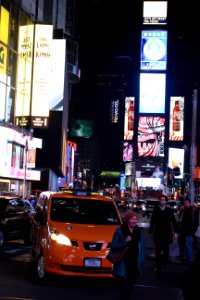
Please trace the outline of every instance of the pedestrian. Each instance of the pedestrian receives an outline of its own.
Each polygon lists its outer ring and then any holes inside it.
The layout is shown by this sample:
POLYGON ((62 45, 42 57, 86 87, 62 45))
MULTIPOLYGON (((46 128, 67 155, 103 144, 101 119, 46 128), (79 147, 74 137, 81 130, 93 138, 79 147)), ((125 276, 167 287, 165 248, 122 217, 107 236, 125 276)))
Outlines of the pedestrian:
POLYGON ((167 267, 169 256, 169 246, 173 241, 173 236, 176 240, 178 231, 178 224, 175 217, 174 213, 171 208, 166 206, 168 199, 166 195, 161 195, 159 198, 159 204, 154 210, 151 217, 149 229, 148 233, 152 235, 155 245, 155 267, 154 272, 160 272, 163 267, 167 267))
POLYGON ((119 300, 128 300, 132 299, 133 289, 134 291, 134 285, 137 279, 141 273, 142 263, 144 259, 144 238, 142 228, 137 225, 137 217, 136 213, 131 210, 128 210, 125 215, 125 218, 123 223, 114 233, 111 245, 111 248, 115 250, 126 247, 129 247, 121 262, 113 264, 112 274, 116 277, 119 288, 120 286, 119 300))
POLYGON ((184 201, 182 208, 180 209, 179 218, 179 233, 178 237, 179 253, 179 258, 181 261, 185 261, 189 263, 193 262, 192 261, 193 255, 193 240, 194 234, 198 226, 198 212, 191 203, 190 198, 185 198, 184 201))

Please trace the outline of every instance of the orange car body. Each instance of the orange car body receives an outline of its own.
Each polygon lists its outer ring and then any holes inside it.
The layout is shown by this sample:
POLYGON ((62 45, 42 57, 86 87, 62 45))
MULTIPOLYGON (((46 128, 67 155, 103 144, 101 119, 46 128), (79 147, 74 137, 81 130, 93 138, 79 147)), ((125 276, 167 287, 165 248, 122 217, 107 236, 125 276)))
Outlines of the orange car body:
POLYGON ((90 194, 86 196, 81 192, 78 196, 76 191, 75 193, 69 191, 61 193, 53 193, 44 201, 39 199, 36 208, 36 215, 33 227, 33 259, 36 263, 41 257, 44 264, 44 269, 45 273, 61 275, 96 277, 112 277, 112 264, 105 258, 110 246, 113 234, 116 228, 120 226, 122 222, 121 217, 116 204, 110 197, 95 195, 90 194))

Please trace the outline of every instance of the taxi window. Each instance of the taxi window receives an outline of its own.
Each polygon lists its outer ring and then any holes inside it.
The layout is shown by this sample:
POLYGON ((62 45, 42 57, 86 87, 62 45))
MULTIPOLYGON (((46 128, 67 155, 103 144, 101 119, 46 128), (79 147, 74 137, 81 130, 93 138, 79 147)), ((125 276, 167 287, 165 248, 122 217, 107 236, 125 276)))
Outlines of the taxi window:
POLYGON ((25 212, 25 205, 23 201, 19 199, 14 199, 10 200, 6 209, 6 212, 9 214, 21 213, 25 212))
POLYGON ((83 199, 73 198, 57 198, 52 197, 50 216, 51 220, 61 222, 65 222, 83 224, 107 225, 120 225, 120 220, 113 202, 105 201, 83 199))

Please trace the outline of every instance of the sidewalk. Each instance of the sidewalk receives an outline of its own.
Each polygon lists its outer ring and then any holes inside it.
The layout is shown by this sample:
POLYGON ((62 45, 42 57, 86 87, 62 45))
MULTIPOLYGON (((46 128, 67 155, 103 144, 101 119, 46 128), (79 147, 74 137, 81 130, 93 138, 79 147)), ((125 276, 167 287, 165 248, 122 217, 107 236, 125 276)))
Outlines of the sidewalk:
MULTIPOLYGON (((157 274, 153 273, 154 265, 154 245, 153 241, 148 238, 147 229, 145 229, 145 238, 146 242, 145 257, 142 276, 138 281, 135 287, 134 300, 186 300, 198 300, 195 298, 191 298, 191 293, 189 283, 191 284, 193 282, 192 280, 188 281, 188 273, 191 278, 194 277, 192 265, 185 264, 178 260, 177 257, 179 254, 177 240, 170 246, 170 255, 169 264, 168 268, 163 270, 161 273, 157 274), (187 293, 188 298, 185 298, 187 293), (184 291, 182 290, 184 286, 184 291)), ((198 252, 195 248, 193 255, 195 261, 198 252)), ((200 253, 199 255, 199 269, 200 267, 200 253)))

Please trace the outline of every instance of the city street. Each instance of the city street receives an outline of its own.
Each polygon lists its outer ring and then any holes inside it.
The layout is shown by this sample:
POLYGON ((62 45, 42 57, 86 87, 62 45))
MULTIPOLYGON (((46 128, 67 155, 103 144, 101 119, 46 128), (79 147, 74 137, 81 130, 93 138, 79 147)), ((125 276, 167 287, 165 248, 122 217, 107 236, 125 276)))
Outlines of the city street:
MULTIPOLYGON (((29 267, 31 247, 25 247, 22 241, 10 243, 0 253, 0 280, 1 284, 0 295, 0 299, 18 299, 51 300, 55 299, 62 300, 76 300, 83 299, 87 300, 92 299, 117 300, 118 290, 114 280, 72 278, 54 277, 50 277, 48 282, 44 285, 39 285, 31 281, 29 274, 29 267)), ((147 233, 149 220, 141 217, 138 224, 144 228, 146 249, 142 276, 138 281, 135 287, 135 300, 143 300, 148 299, 157 300, 164 299, 183 300, 181 289, 184 277, 189 270, 189 266, 182 264, 175 258, 178 254, 176 241, 170 248, 170 262, 169 267, 160 274, 154 274, 153 270, 154 266, 154 246, 147 233)))

